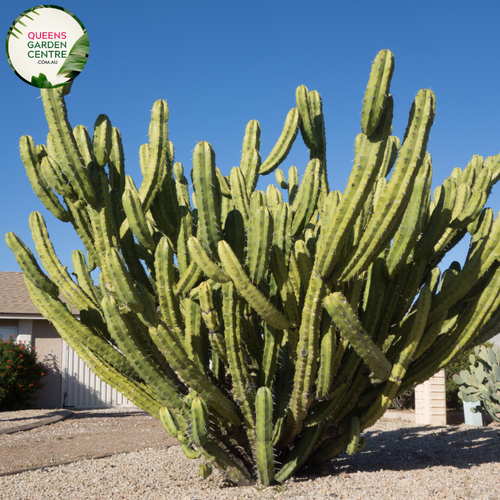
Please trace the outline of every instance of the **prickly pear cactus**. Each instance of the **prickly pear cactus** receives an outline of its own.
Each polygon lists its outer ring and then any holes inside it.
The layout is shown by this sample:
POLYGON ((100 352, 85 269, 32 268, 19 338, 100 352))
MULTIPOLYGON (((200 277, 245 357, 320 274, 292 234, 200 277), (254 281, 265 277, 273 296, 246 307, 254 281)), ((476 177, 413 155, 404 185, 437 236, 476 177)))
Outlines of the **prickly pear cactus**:
POLYGON ((458 168, 431 194, 432 162, 427 146, 435 111, 435 94, 426 88, 416 95, 402 140, 392 134, 393 99, 389 91, 395 61, 390 51, 381 51, 374 61, 363 105, 360 135, 356 136, 354 166, 345 191, 329 190, 325 132, 320 94, 301 85, 296 91, 296 105, 288 114, 281 134, 268 156, 261 160, 259 122, 250 120, 244 134, 240 164, 224 176, 217 166, 212 145, 201 141, 193 151, 191 194, 183 165, 174 161, 174 148, 168 137, 168 109, 165 100, 153 104, 148 143, 140 147, 141 184, 137 185, 126 175, 121 135, 104 114, 97 118, 93 131, 69 123, 62 91, 41 90, 50 131, 45 145, 35 145, 30 136, 21 138, 21 155, 36 195, 59 220, 72 224, 88 253, 73 252, 73 277, 57 258, 42 215, 34 212, 29 220, 41 267, 26 245, 12 232, 5 236, 21 267, 34 304, 95 373, 144 410, 161 419, 166 431, 180 442, 187 457, 205 459, 199 473, 205 478, 215 465, 237 484, 283 482, 304 464, 323 465, 347 448, 348 454, 360 451, 367 443, 359 434, 382 416, 394 397, 423 381, 450 362, 460 350, 489 339, 500 326, 500 219, 484 206, 494 184, 500 177, 500 157, 473 157, 463 170, 458 168), (300 131, 311 157, 300 182, 298 168, 280 169, 300 131), (438 265, 444 255, 469 233, 472 237, 464 268, 455 262, 442 275, 438 265), (275 173, 277 183, 265 191, 255 190, 260 176, 275 173), (80 311, 80 322, 71 314, 60 295, 80 311))
MULTIPOLYGON (((452 380, 460 387, 459 396, 464 402, 473 402, 482 401, 482 406, 478 409, 481 413, 490 415, 495 421, 500 423, 500 348, 496 346, 487 349, 485 346, 476 346, 474 349, 474 355, 471 354, 469 358, 471 365, 469 370, 461 370, 459 375, 454 375, 452 380)), ((477 410, 474 407, 471 411, 477 410)))

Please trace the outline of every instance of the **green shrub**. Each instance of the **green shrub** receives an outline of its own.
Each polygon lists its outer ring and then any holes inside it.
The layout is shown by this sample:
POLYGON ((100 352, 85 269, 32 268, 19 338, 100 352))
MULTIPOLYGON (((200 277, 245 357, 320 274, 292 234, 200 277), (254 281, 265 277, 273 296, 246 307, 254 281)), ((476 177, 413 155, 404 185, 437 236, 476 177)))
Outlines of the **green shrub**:
MULTIPOLYGON (((474 348, 464 351, 458 356, 445 368, 446 389, 447 407, 450 408, 462 407, 462 400, 458 397, 459 387, 453 380, 453 375, 460 373, 461 370, 468 370, 471 364, 469 358, 470 355, 474 355, 474 348)), ((492 343, 487 342, 482 345, 488 348, 493 347, 492 343)))
POLYGON ((42 387, 41 380, 45 374, 45 370, 42 364, 37 361, 37 356, 34 348, 28 343, 22 344, 18 344, 11 335, 9 339, 0 343, 0 410, 5 411, 23 409, 27 408, 31 406, 31 401, 36 392, 42 387))
POLYGON ((411 410, 415 410, 415 392, 412 388, 412 390, 407 391, 394 399, 391 404, 390 408, 398 411, 411 410))

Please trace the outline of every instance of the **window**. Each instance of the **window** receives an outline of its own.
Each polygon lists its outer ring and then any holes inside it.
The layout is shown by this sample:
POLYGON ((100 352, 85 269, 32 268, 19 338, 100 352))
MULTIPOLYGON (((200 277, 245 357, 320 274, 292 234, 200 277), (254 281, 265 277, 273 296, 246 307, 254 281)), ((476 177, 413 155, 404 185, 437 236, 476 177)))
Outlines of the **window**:
POLYGON ((0 336, 1 340, 9 340, 9 335, 14 335, 14 339, 16 339, 18 334, 18 330, 16 326, 9 326, 11 327, 4 326, 0 326, 0 336))

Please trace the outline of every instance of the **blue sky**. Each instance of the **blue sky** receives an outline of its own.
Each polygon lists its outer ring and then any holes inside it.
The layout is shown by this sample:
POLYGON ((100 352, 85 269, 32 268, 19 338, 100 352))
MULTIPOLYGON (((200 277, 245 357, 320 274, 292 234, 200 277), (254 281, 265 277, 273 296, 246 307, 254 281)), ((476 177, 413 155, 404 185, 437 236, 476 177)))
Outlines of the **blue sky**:
MULTIPOLYGON (((321 93, 325 114, 330 188, 343 190, 352 165, 354 138, 360 131, 360 111, 371 64, 379 49, 390 49, 395 55, 395 71, 391 87, 395 102, 394 134, 403 137, 412 100, 420 88, 430 88, 436 93, 437 111, 428 148, 434 160, 433 187, 440 185, 456 166, 465 167, 473 154, 496 155, 500 150, 499 34, 500 1, 374 1, 340 2, 332 0, 287 1, 244 1, 214 0, 115 2, 92 1, 60 1, 56 3, 77 15, 87 28, 90 40, 90 59, 66 100, 72 125, 83 124, 91 129, 98 114, 105 113, 120 130, 124 141, 127 173, 140 183, 138 153, 140 145, 147 140, 150 111, 155 99, 166 99, 170 109, 169 133, 176 150, 176 158, 190 171, 192 150, 198 141, 208 140, 215 149, 218 166, 225 175, 239 162, 243 134, 247 121, 257 118, 262 126, 261 151, 264 158, 279 135, 287 113, 295 104, 295 88, 302 84, 321 93)), ((7 231, 14 231, 33 249, 28 223, 29 214, 36 209, 46 217, 50 233, 61 261, 71 267, 71 251, 82 246, 69 224, 62 224, 49 214, 33 193, 19 156, 18 146, 21 135, 31 135, 36 143, 45 142, 48 131, 38 90, 19 80, 5 58, 0 67, 2 97, 0 176, 2 188, 0 199, 0 271, 19 271, 18 265, 2 238, 7 231)), ((35 3, 16 0, 2 6, 1 25, 4 35, 15 18, 35 3)), ((298 142, 282 169, 296 164, 302 174, 308 159, 306 148, 298 142)), ((500 208, 499 189, 494 189, 488 204, 497 212, 500 208)), ((462 260, 463 248, 454 257, 462 260)))

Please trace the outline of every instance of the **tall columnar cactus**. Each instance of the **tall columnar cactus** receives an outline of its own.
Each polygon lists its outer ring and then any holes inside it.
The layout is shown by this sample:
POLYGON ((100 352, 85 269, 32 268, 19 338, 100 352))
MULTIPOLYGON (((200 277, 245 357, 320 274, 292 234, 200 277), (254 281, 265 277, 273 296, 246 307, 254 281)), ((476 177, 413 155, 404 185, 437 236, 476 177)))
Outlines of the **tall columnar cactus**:
POLYGON ((296 90, 296 107, 289 112, 282 132, 268 157, 261 159, 259 122, 251 120, 245 130, 240 165, 223 176, 210 143, 202 142, 194 148, 191 177, 194 190, 191 197, 183 165, 174 162, 174 148, 167 135, 168 105, 162 100, 153 105, 148 142, 139 148, 143 181, 137 185, 126 174, 120 133, 103 114, 98 117, 92 135, 84 126, 70 127, 62 91, 41 90, 50 131, 45 145, 36 146, 30 137, 21 138, 21 155, 36 195, 59 220, 72 223, 88 253, 73 252, 73 277, 57 259, 41 214, 33 213, 29 222, 42 267, 27 247, 11 232, 5 237, 23 270, 32 301, 94 372, 137 405, 159 418, 189 458, 206 458, 199 471, 205 478, 215 465, 237 483, 284 481, 305 463, 324 464, 346 449, 354 454, 367 444, 359 434, 383 415, 394 397, 423 381, 451 361, 460 350, 489 339, 500 326, 500 218, 484 206, 494 184, 500 177, 500 155, 484 159, 475 155, 465 169, 457 168, 431 196, 432 162, 427 146, 435 111, 435 97, 431 90, 421 90, 414 99, 403 140, 392 135, 393 97, 388 93, 395 61, 390 51, 382 51, 374 61, 363 105, 360 135, 356 137, 354 166, 344 192, 330 190, 327 179, 325 129, 320 95, 302 86, 296 90), (299 130, 311 154, 301 181, 296 167, 280 170, 299 130), (441 275, 438 263, 468 232, 472 237, 464 268, 455 262, 441 275), (279 185, 256 191, 259 176, 274 172, 279 185), (80 321, 72 315, 62 297, 80 311, 80 321))
MULTIPOLYGON (((459 375, 455 374, 453 377, 454 382, 460 387, 459 396, 464 402, 473 402, 482 401, 482 406, 478 408, 481 413, 488 414, 496 421, 500 423, 500 349, 497 345, 488 349, 484 346, 476 346, 473 353, 469 358, 471 365, 469 370, 461 370, 459 375)), ((477 411, 474 407, 472 411, 477 411)))

